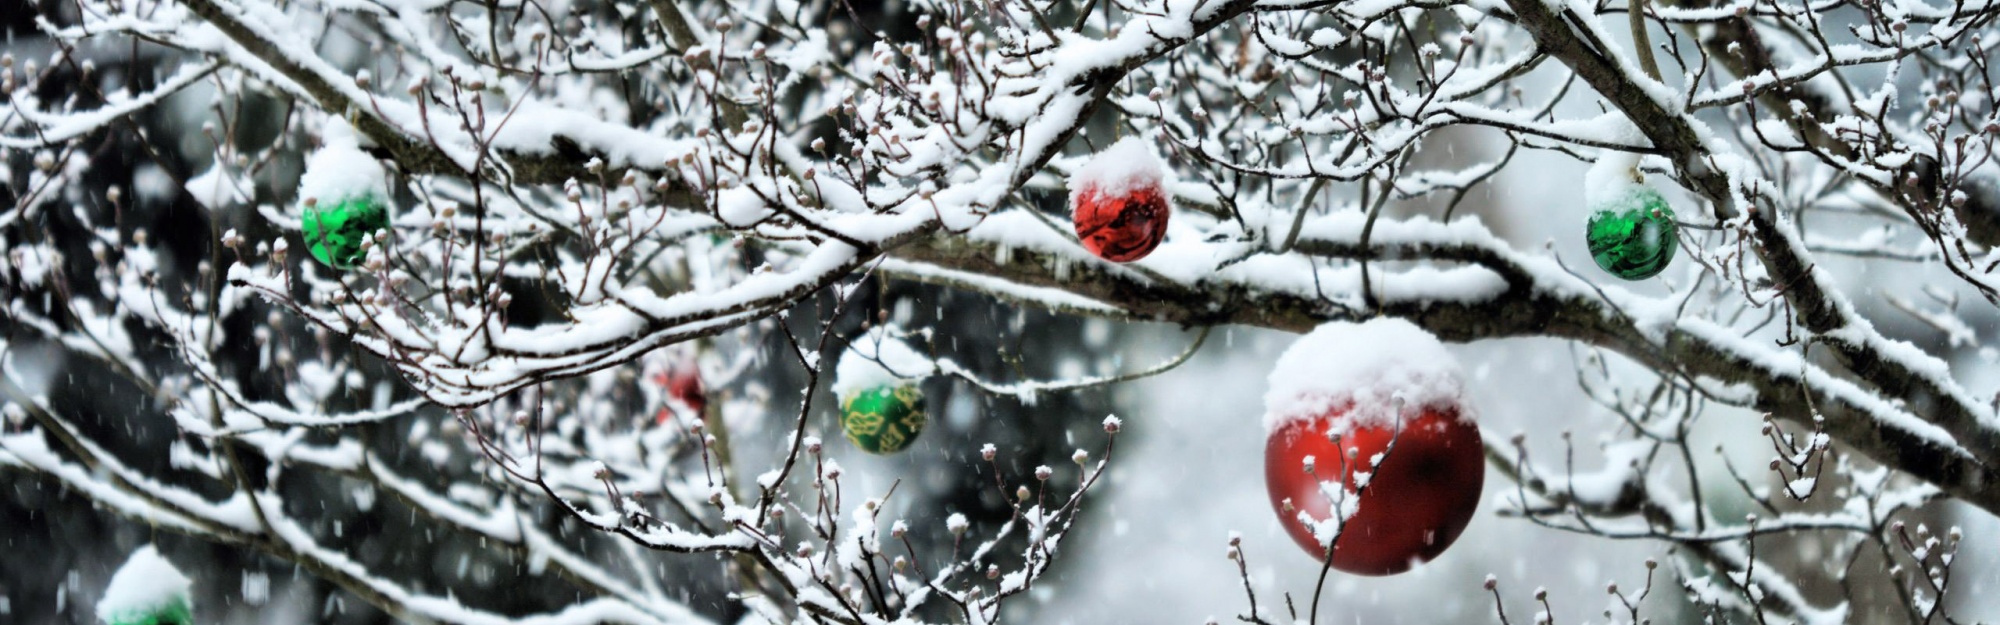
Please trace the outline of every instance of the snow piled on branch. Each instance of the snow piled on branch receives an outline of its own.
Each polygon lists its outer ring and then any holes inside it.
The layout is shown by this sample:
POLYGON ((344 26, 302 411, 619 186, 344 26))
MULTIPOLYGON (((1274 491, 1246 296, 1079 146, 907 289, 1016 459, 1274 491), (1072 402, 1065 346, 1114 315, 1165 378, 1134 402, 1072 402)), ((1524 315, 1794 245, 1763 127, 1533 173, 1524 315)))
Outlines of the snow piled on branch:
POLYGON ((249 201, 250 197, 237 180, 228 173, 223 163, 218 160, 206 171, 188 180, 185 185, 187 192, 200 203, 212 209, 226 208, 249 201))
POLYGON ((1128 189, 1160 186, 1165 176, 1165 164, 1143 141, 1134 136, 1126 136, 1098 153, 1070 176, 1069 183, 1073 205, 1081 194, 1092 191, 1103 196, 1122 196, 1128 189))
MULTIPOLYGON (((1377 318, 1362 323, 1334 322, 1322 325, 1294 342, 1278 359, 1268 381, 1263 422, 1268 433, 1294 421, 1312 419, 1342 405, 1351 404, 1345 423, 1351 426, 1392 423, 1398 399, 1408 408, 1457 403, 1464 390, 1464 376, 1460 364, 1435 336, 1403 319, 1377 318)), ((1470 410, 1460 409, 1460 419, 1474 419, 1470 410)))
POLYGON ((148 614, 174 609, 191 611, 190 592, 192 581, 158 553, 153 545, 147 545, 135 551, 128 560, 113 576, 102 598, 96 607, 98 618, 107 623, 133 622, 148 614))
POLYGON ((933 374, 937 369, 937 364, 929 358, 915 351, 902 340, 876 331, 852 342, 842 355, 836 367, 835 378, 831 388, 836 397, 846 397, 849 393, 863 391, 883 386, 909 382, 933 374))

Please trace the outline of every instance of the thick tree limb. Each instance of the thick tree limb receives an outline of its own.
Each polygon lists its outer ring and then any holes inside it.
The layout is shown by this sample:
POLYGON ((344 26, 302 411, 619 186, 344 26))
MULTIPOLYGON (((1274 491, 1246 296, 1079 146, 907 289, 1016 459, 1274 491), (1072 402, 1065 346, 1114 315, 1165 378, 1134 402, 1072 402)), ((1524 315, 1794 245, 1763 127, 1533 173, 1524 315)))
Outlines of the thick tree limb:
MULTIPOLYGON (((1407 318, 1445 339, 1462 342, 1498 338, 1545 336, 1574 340, 1616 351, 1660 372, 1720 386, 1741 385, 1756 391, 1744 405, 1794 421, 1809 423, 1815 406, 1835 439, 1876 460, 1929 481, 1958 498, 2000 515, 2000 467, 1958 445, 1966 444, 1913 414, 1893 409, 1863 390, 1784 350, 1739 337, 1729 329, 1698 319, 1640 321, 1629 316, 1579 278, 1550 270, 1548 261, 1517 256, 1497 243, 1436 242, 1372 243, 1365 251, 1372 258, 1426 258, 1460 260, 1509 278, 1505 291, 1469 302, 1378 296, 1381 308, 1374 312, 1215 276, 1188 284, 1150 277, 1104 262, 1081 263, 1060 276, 1052 266, 1074 260, 1046 252, 1014 249, 1003 263, 991 244, 945 237, 916 243, 893 252, 899 258, 1003 279, 1020 285, 1058 289, 1119 307, 1131 316, 1187 325, 1238 324, 1301 332, 1328 321, 1364 319, 1378 314, 1407 318)), ((1365 253, 1358 240, 1301 237, 1298 251, 1328 258, 1357 259, 1365 253)), ((1613 298, 1633 299, 1626 293, 1610 291, 1613 298)))

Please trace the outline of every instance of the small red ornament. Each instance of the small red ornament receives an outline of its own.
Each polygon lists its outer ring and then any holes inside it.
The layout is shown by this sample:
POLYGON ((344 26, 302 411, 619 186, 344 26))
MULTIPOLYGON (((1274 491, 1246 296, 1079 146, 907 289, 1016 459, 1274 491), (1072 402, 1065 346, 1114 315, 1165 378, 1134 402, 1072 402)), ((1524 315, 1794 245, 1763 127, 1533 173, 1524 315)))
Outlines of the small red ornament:
POLYGON ((1171 205, 1163 188, 1164 166, 1140 140, 1127 136, 1100 153, 1073 175, 1070 181, 1073 225, 1083 246, 1094 255, 1115 262, 1133 262, 1150 254, 1163 241, 1171 213, 1171 205))
POLYGON ((653 382, 666 389, 669 401, 668 406, 662 407, 656 415, 656 423, 665 423, 674 410, 683 409, 688 410, 694 418, 699 419, 703 415, 707 401, 705 387, 698 368, 692 361, 677 361, 665 370, 654 375, 653 382))
POLYGON ((1339 406, 1314 419, 1294 419, 1270 434, 1267 441, 1266 470, 1268 493, 1285 529, 1302 548, 1324 561, 1325 546, 1299 518, 1300 510, 1321 523, 1330 518, 1334 501, 1322 489, 1322 481, 1341 483, 1354 514, 1346 520, 1333 547, 1332 567, 1359 575, 1391 575, 1409 570, 1415 561, 1429 561, 1445 551, 1461 533, 1476 511, 1483 483, 1484 462, 1481 438, 1475 425, 1460 418, 1458 406, 1433 406, 1411 411, 1399 435, 1394 425, 1351 426, 1348 406, 1339 406), (1336 425, 1348 426, 1336 444, 1327 433, 1336 425), (1314 457, 1314 469, 1309 474, 1305 469, 1305 457, 1314 457), (1368 476, 1365 488, 1360 483, 1362 474, 1368 476), (1380 466, 1370 465, 1380 455, 1380 466))

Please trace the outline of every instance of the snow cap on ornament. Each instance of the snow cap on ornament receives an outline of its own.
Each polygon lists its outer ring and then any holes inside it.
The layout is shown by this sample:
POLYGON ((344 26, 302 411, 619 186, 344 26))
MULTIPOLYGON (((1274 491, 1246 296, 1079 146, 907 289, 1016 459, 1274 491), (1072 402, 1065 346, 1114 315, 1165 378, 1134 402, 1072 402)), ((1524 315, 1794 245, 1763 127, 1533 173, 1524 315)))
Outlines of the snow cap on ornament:
POLYGON ((885 454, 905 450, 927 427, 924 396, 917 382, 936 371, 937 365, 901 340, 876 331, 855 340, 842 355, 836 367, 832 389, 839 401, 843 434, 855 446, 870 453, 885 454))
POLYGON ((115 573, 96 607, 97 616, 106 625, 192 625, 191 580, 160 555, 151 544, 135 551, 115 573))
MULTIPOLYGON (((1464 391, 1464 377, 1460 364, 1435 336, 1403 319, 1380 317, 1362 323, 1338 322, 1323 324, 1294 342, 1278 359, 1268 379, 1263 422, 1267 432, 1275 432, 1289 422, 1315 418, 1349 403, 1344 423, 1352 427, 1393 426, 1398 399, 1406 412, 1430 406, 1457 405, 1464 391)), ((1467 410, 1460 410, 1460 419, 1471 420, 1476 417, 1467 410)))
POLYGON ((1584 198, 1588 206, 1595 208, 1612 204, 1628 197, 1632 191, 1644 185, 1640 168, 1642 158, 1640 154, 1607 149, 1600 152, 1597 159, 1586 172, 1584 183, 1584 198))
POLYGON ((304 240, 313 256, 322 263, 337 269, 351 269, 367 257, 360 242, 369 235, 388 226, 388 190, 385 170, 375 158, 361 150, 353 129, 341 120, 331 119, 323 132, 324 146, 309 156, 298 194, 302 205, 301 225, 304 240))
POLYGON ((869 333, 852 341, 837 363, 834 381, 830 389, 836 394, 843 396, 854 392, 887 385, 914 384, 935 373, 937 366, 930 358, 916 351, 902 340, 878 331, 869 333))
POLYGON ((1163 187, 1167 171, 1162 160, 1140 139, 1128 135, 1098 153, 1070 176, 1069 183, 1073 224, 1082 245, 1093 254, 1113 262, 1133 262, 1150 254, 1163 240, 1171 213, 1171 204, 1163 187))

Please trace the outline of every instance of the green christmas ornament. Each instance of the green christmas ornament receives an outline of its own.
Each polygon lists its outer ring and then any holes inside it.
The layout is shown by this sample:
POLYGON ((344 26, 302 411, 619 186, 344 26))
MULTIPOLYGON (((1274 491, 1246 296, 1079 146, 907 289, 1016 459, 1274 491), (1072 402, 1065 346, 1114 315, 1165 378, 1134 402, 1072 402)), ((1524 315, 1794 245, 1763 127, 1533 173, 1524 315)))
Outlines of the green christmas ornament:
POLYGON ((106 625, 192 625, 191 580, 158 554, 152 545, 137 549, 113 576, 96 608, 98 619, 106 625))
POLYGON ((323 264, 342 271, 352 269, 367 259, 362 243, 375 232, 389 226, 390 193, 386 171, 378 160, 361 149, 355 132, 343 120, 331 119, 323 130, 324 145, 307 157, 305 170, 299 181, 298 197, 308 199, 300 209, 303 240, 313 257, 323 264))
POLYGON ((889 454, 904 450, 921 434, 927 423, 923 392, 914 384, 894 384, 878 386, 848 393, 841 398, 841 425, 846 438, 861 450, 876 454, 889 454))
POLYGON ((193 621, 189 605, 183 601, 163 606, 149 612, 141 612, 127 613, 106 621, 106 625, 192 625, 193 621))
POLYGON ((388 226, 388 217, 384 202, 369 193, 331 202, 322 201, 304 209, 302 224, 305 242, 314 258, 327 266, 343 270, 351 269, 366 258, 362 243, 363 239, 388 226))
POLYGON ((1587 225, 1587 244, 1594 260, 1604 270, 1624 280, 1641 280, 1655 276, 1667 267, 1678 249, 1677 226, 1673 212, 1664 197, 1653 187, 1642 185, 1634 185, 1624 189, 1613 200, 1597 205, 1587 225))

